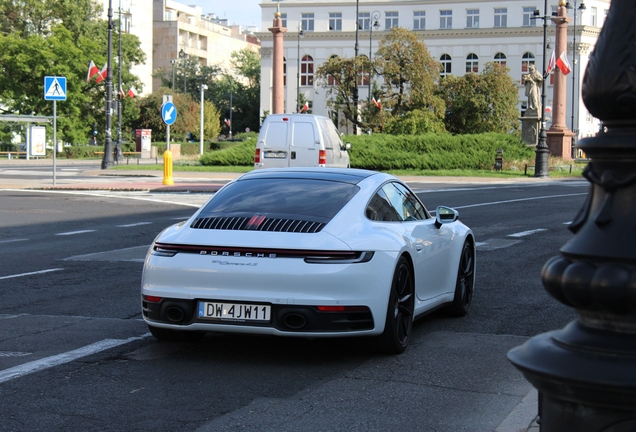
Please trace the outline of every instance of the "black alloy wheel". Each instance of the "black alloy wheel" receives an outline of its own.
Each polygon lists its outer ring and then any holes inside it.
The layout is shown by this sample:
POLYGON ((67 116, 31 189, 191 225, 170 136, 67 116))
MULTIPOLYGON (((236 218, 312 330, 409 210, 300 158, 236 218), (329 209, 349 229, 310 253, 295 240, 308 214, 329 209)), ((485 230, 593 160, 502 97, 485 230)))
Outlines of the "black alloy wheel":
POLYGON ((406 258, 403 255, 398 261, 394 274, 389 298, 387 314, 384 332, 380 337, 380 347, 384 353, 391 354, 399 354, 405 351, 410 340, 412 330, 414 309, 414 282, 412 270, 406 258))
POLYGON ((458 268, 458 273, 454 297, 454 299, 447 309, 448 313, 452 316, 461 317, 467 314, 471 304, 473 295, 475 276, 475 253, 473 245, 469 240, 466 240, 463 246, 458 268))

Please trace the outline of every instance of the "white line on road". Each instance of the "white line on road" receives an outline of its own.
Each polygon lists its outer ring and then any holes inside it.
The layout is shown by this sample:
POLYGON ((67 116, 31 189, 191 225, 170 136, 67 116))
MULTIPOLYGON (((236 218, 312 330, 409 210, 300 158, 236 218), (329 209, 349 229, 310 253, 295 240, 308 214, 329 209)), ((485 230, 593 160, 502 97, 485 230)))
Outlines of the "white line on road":
POLYGON ((33 373, 73 361, 80 358, 94 354, 150 336, 150 332, 139 337, 132 337, 124 340, 112 339, 106 339, 78 349, 57 355, 30 362, 1 371, 0 372, 0 383, 1 383, 33 373))
POLYGON ((115 227, 132 227, 144 225, 152 224, 152 222, 137 222, 139 223, 134 223, 122 225, 118 225, 115 227))
POLYGON ((587 195, 587 192, 585 193, 566 194, 554 195, 542 196, 526 198, 522 198, 509 200, 489 202, 470 205, 461 206, 453 207, 456 209, 460 209, 467 208, 484 206, 510 203, 515 202, 532 201, 530 200, 546 199, 557 198, 587 195))
POLYGON ((50 269, 38 271, 19 274, 4 276, 0 277, 0 280, 13 278, 32 275, 39 274, 63 270, 63 268, 53 268, 55 269, 50 269))
POLYGON ((0 241, 0 244, 16 242, 25 241, 29 240, 28 239, 18 238, 14 239, 12 239, 4 240, 0 241))
POLYGON ((60 233, 55 234, 55 235, 62 236, 73 235, 87 233, 94 232, 97 230, 77 230, 79 231, 75 231, 60 233))
POLYGON ((541 228, 537 229, 529 230, 525 231, 511 234, 508 235, 508 237, 513 237, 517 238, 526 236, 534 234, 539 232, 546 231, 547 231, 547 229, 541 228))

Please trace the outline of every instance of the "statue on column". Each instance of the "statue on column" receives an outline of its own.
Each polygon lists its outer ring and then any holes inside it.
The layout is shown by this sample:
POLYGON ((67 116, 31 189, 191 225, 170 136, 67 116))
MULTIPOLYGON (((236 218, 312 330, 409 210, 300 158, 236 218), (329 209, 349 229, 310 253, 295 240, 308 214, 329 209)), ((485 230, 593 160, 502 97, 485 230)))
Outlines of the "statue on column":
POLYGON ((526 115, 532 115, 537 116, 541 109, 541 88, 540 88, 543 78, 541 74, 534 65, 530 65, 529 69, 529 73, 524 75, 524 81, 526 89, 525 95, 528 97, 528 103, 526 115))

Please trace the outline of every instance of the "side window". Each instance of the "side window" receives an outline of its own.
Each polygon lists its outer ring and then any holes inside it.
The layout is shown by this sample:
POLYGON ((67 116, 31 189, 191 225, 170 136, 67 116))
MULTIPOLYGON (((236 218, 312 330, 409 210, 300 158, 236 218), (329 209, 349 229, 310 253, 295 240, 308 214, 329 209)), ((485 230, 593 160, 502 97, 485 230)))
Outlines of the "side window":
POLYGON ((427 213, 425 209, 414 194, 410 190, 406 188, 401 184, 397 183, 392 183, 398 191, 402 198, 403 219, 406 221, 413 220, 420 220, 427 219, 427 213))
POLYGON ((392 206, 389 198, 384 189, 386 186, 377 191, 369 203, 365 211, 367 218, 374 221, 386 221, 390 222, 402 220, 393 206, 392 206))

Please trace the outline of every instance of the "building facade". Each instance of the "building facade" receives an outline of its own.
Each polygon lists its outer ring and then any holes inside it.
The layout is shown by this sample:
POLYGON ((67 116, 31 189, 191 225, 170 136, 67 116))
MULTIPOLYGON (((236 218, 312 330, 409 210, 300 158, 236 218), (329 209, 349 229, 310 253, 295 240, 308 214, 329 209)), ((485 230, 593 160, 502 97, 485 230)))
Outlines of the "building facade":
MULTIPOLYGON (((201 6, 190 6, 170 0, 154 0, 153 48, 152 53, 154 70, 161 69, 167 72, 171 71, 173 67, 178 67, 178 63, 185 54, 191 59, 195 58, 200 65, 218 65, 226 72, 230 72, 231 53, 247 48, 256 52, 260 51, 260 41, 252 34, 244 33, 240 26, 228 26, 226 21, 217 19, 213 14, 203 16, 201 6)), ((160 86, 161 80, 155 79, 153 83, 153 92, 160 86)))
MULTIPOLYGON (((285 64, 285 112, 296 111, 298 92, 302 93, 312 108, 313 113, 338 118, 338 113, 328 112, 325 91, 317 85, 313 75, 317 67, 333 56, 353 57, 355 52, 356 30, 356 9, 358 9, 358 55, 373 56, 382 37, 393 27, 407 28, 420 34, 430 53, 442 66, 441 75, 461 75, 471 72, 481 72, 486 62, 500 62, 507 66, 513 79, 518 83, 520 116, 525 111, 527 100, 523 78, 533 63, 539 71, 543 69, 543 17, 556 12, 558 0, 549 0, 546 12, 543 0, 422 0, 416 1, 394 0, 387 1, 349 0, 282 0, 279 5, 284 25, 288 30, 285 36, 284 52, 285 64)), ((567 15, 574 19, 568 28, 568 58, 575 75, 567 75, 568 89, 568 99, 566 116, 568 127, 576 131, 579 138, 596 134, 600 125, 585 108, 580 97, 580 85, 591 52, 595 45, 609 8, 610 0, 573 0, 567 15)), ((272 55, 272 35, 264 30, 271 26, 277 2, 263 1, 262 6, 262 32, 257 34, 261 40, 262 49, 261 90, 261 112, 271 111, 272 55)), ((546 46, 546 64, 550 57, 555 41, 555 25, 548 19, 546 46)), ((547 119, 552 103, 553 82, 550 76, 546 82, 546 97, 547 119)), ((359 85, 359 101, 367 103, 368 85, 359 85)), ((340 119, 339 127, 342 132, 351 133, 353 128, 340 119)))

